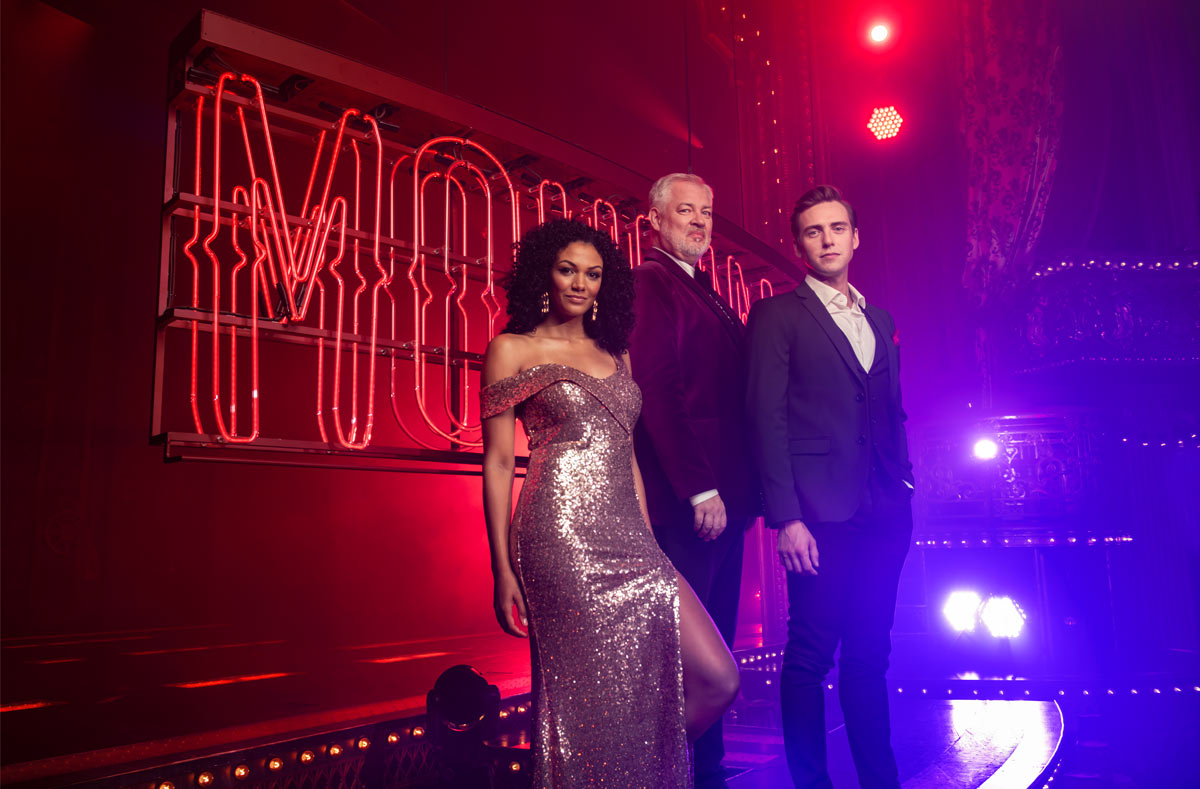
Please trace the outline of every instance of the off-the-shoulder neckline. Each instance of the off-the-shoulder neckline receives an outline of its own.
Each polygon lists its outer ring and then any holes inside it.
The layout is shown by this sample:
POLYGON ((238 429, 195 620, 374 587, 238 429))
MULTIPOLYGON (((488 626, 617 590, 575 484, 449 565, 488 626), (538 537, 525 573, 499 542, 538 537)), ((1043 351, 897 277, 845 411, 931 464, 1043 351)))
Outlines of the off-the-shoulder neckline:
POLYGON ((609 380, 618 375, 623 367, 623 362, 613 357, 616 363, 617 369, 608 375, 603 377, 598 377, 571 365, 555 362, 549 362, 536 364, 524 369, 513 375, 490 384, 488 386, 493 386, 503 381, 513 379, 540 368, 551 367, 559 367, 576 372, 595 381, 604 382, 609 380))

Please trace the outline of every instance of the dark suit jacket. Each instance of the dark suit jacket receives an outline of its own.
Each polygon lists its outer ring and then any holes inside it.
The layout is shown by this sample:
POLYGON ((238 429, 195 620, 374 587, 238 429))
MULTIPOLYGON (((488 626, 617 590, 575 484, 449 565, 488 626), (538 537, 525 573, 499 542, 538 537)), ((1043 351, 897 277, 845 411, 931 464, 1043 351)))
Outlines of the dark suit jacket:
POLYGON ((744 327, 734 314, 673 261, 655 249, 644 253, 642 265, 635 269, 636 319, 630 350, 633 376, 644 394, 641 416, 635 430, 635 449, 644 480, 650 517, 656 526, 677 522, 691 525, 693 517, 689 496, 717 488, 731 518, 751 518, 759 513, 756 479, 750 460, 744 416, 744 327))
MULTIPOLYGON (((868 404, 866 400, 866 376, 852 347, 817 295, 803 282, 793 291, 755 303, 748 319, 748 353, 747 414, 752 436, 751 442, 762 481, 767 523, 774 526, 788 520, 839 522, 849 520, 858 509, 872 463, 868 404)), ((890 392, 891 436, 898 457, 892 458, 891 474, 912 486, 912 467, 909 461, 899 382, 899 359, 893 320, 886 311, 868 302, 865 314, 884 342, 891 380, 890 392)))

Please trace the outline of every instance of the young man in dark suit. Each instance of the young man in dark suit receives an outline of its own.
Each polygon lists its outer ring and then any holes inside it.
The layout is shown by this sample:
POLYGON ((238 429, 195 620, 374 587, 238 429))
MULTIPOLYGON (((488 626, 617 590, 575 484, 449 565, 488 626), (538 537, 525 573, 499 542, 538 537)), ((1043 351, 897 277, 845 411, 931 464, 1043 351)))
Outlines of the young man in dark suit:
POLYGON ((820 185, 798 199, 791 219, 796 252, 805 262, 809 273, 796 290, 755 303, 748 321, 747 413, 765 500, 767 525, 778 530, 778 553, 788 573, 789 634, 780 680, 786 756, 797 787, 827 787, 823 683, 840 643, 839 694, 853 757, 862 787, 900 787, 891 744, 886 679, 898 580, 911 538, 912 467, 909 461, 900 390, 897 336, 892 317, 849 284, 848 269, 859 241, 855 211, 834 187, 820 185))
MULTIPOLYGON (((651 189, 649 219, 655 233, 655 247, 643 254, 643 263, 635 269, 636 323, 631 340, 630 356, 633 375, 643 394, 642 414, 635 430, 635 449, 645 486, 649 514, 658 543, 704 604, 727 645, 732 648, 741 578, 744 532, 758 514, 758 496, 748 450, 744 411, 744 328, 739 319, 713 291, 706 273, 698 270, 698 262, 710 245, 712 222, 712 191, 701 178, 686 173, 662 177, 651 189)), ((719 721, 695 743, 695 784, 698 789, 723 786, 723 732, 719 721)))

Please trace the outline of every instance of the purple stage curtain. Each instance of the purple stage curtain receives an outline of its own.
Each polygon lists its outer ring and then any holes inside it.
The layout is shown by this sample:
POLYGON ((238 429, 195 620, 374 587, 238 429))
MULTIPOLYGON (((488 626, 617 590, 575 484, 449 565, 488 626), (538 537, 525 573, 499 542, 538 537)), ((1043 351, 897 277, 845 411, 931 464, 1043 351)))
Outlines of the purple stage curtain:
POLYGON ((967 155, 967 248, 963 284, 976 306, 1001 298, 1026 277, 1032 261, 1031 252, 1038 237, 1053 180, 1062 128, 1062 48, 1052 0, 973 0, 962 5, 963 74, 961 120, 967 155))

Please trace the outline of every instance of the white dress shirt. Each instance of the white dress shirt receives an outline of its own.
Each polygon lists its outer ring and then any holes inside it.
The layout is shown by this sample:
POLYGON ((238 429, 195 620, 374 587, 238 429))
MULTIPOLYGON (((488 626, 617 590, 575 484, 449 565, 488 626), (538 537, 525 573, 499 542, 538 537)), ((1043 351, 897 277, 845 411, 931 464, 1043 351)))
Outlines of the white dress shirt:
MULTIPOLYGON (((679 265, 690 278, 695 279, 696 267, 681 260, 659 247, 653 248, 679 265)), ((690 503, 694 507, 698 504, 717 496, 719 492, 716 488, 689 496, 690 503)))
POLYGON ((837 326, 847 338, 864 371, 869 371, 873 363, 876 349, 876 337, 865 315, 864 309, 866 305, 865 298, 853 286, 848 284, 850 299, 833 287, 817 279, 811 275, 806 275, 805 282, 822 302, 837 326))

